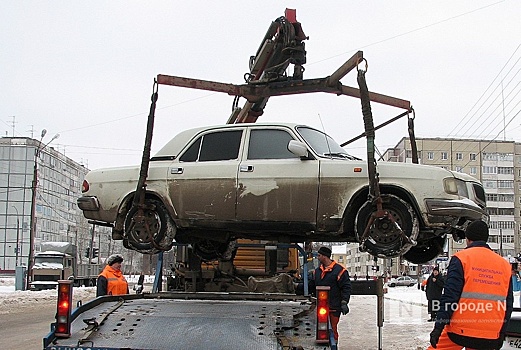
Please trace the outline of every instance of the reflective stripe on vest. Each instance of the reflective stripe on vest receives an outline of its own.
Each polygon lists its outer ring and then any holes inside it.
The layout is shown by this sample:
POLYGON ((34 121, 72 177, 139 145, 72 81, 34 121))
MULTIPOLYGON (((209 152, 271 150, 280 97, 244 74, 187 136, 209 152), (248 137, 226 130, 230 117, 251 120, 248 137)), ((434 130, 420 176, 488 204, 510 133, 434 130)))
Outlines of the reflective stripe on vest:
POLYGON ((128 286, 127 282, 125 278, 120 271, 118 272, 119 276, 117 276, 115 270, 108 265, 104 269, 104 270, 99 274, 107 279, 107 295, 117 295, 126 294, 128 291, 128 286))
POLYGON ((462 293, 459 301, 453 312, 447 331, 464 336, 486 339, 497 339, 504 322, 506 307, 506 298, 511 277, 510 264, 504 259, 486 247, 472 247, 453 254, 462 262, 464 277, 464 284, 462 293))

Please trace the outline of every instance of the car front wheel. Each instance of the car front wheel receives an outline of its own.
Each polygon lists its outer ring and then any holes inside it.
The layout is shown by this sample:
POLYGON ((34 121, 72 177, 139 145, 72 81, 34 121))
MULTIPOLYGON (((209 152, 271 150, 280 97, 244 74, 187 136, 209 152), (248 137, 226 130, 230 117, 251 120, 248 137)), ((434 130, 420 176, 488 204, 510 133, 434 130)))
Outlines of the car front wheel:
POLYGON ((357 214, 355 224, 357 237, 360 242, 360 250, 366 251, 374 256, 394 257, 402 254, 408 250, 414 243, 413 242, 417 237, 419 231, 418 224, 418 220, 410 204, 396 196, 392 195, 382 195, 382 207, 387 215, 375 218, 369 227, 368 226, 372 216, 377 210, 375 205, 368 201, 360 208, 357 214))

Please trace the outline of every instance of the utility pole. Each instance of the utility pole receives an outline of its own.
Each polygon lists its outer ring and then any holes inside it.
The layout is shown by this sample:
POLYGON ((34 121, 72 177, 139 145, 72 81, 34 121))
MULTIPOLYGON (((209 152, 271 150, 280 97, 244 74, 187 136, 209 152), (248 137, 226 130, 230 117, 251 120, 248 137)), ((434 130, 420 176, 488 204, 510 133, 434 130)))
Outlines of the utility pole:
POLYGON ((36 198, 38 179, 38 160, 41 153, 47 146, 50 143, 59 137, 59 134, 57 134, 47 143, 42 146, 42 141, 47 132, 44 128, 41 133, 41 137, 37 145, 35 152, 33 168, 33 178, 31 186, 32 195, 31 202, 30 232, 30 240, 27 269, 26 288, 29 291, 32 274, 33 260, 35 247, 35 242, 36 210, 36 198))
POLYGON ((16 228, 17 232, 16 237, 16 253, 15 251, 16 256, 16 260, 15 266, 19 266, 19 255, 20 251, 19 234, 19 214, 18 210, 16 206, 12 205, 12 206, 15 210, 17 214, 17 224, 16 228))

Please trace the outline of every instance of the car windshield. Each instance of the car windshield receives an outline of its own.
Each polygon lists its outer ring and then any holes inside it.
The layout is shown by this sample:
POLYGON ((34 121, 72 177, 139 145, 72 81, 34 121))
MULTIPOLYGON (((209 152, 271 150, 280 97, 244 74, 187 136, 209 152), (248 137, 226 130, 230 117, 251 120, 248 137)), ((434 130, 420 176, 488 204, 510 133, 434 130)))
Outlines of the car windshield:
POLYGON ((314 152, 320 156, 331 158, 334 157, 355 160, 361 160, 348 154, 336 141, 326 134, 318 130, 307 127, 298 127, 297 130, 301 136, 305 139, 306 143, 314 150, 314 152))

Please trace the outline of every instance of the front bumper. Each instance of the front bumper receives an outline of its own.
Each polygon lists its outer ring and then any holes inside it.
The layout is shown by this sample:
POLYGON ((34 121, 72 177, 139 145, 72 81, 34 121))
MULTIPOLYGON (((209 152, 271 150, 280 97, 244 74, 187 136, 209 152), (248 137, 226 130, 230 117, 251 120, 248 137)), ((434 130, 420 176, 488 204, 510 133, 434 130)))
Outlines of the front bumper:
POLYGON ((488 216, 485 210, 469 199, 466 198, 455 200, 441 199, 426 199, 425 202, 430 223, 449 223, 454 221, 454 219, 481 220, 488 222, 488 216))
POLYGON ((77 199, 77 204, 80 209, 84 211, 98 211, 100 208, 99 202, 96 196, 84 196, 77 199))

